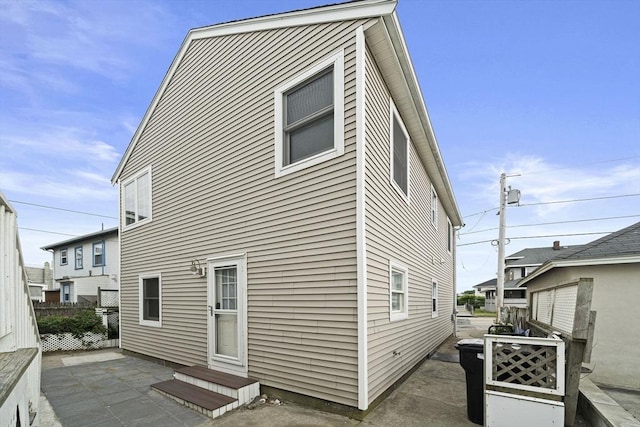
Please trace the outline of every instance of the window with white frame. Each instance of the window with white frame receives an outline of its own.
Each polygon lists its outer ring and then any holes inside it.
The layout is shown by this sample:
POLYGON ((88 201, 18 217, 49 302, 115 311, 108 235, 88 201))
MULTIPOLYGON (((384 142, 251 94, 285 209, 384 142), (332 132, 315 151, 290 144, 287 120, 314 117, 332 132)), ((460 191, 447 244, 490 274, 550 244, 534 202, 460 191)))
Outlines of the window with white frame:
POLYGON ((432 185, 431 187, 432 198, 431 207, 431 221, 434 226, 437 227, 438 217, 438 197, 434 187, 432 185))
POLYGON ((123 212, 122 216, 124 221, 124 228, 130 227, 151 221, 151 216, 152 208, 151 203, 152 199, 151 194, 151 168, 149 167, 123 182, 122 186, 123 198, 123 212))
POLYGON ((454 231, 453 228, 449 219, 447 217, 447 250, 450 254, 452 251, 454 235, 454 231))
POLYGON ((60 265, 67 265, 68 263, 68 249, 62 249, 60 252, 60 265))
POLYGON ((390 321, 402 320, 408 318, 408 267, 393 261, 390 261, 389 268, 390 292, 390 321))
POLYGON ((432 280, 432 317, 437 317, 438 315, 438 285, 436 279, 432 280))
POLYGON ((93 243, 92 248, 92 255, 93 267, 103 266, 105 265, 104 260, 105 262, 104 255, 104 242, 102 241, 100 242, 93 243))
POLYGON ((410 139, 402 121, 392 101, 390 102, 390 119, 391 123, 390 130, 390 150, 391 182, 407 202, 409 199, 410 177, 409 158, 409 153, 410 139))
POLYGON ((158 272, 154 274, 145 274, 139 276, 139 322, 141 325, 161 327, 162 322, 162 295, 161 276, 158 272))
POLYGON ((83 269, 83 250, 82 246, 80 246, 74 248, 75 264, 75 266, 74 266, 76 270, 81 269, 83 269))
POLYGON ((275 176, 285 175, 328 160, 344 153, 344 63, 343 52, 341 51, 320 62, 291 80, 275 89, 275 176))

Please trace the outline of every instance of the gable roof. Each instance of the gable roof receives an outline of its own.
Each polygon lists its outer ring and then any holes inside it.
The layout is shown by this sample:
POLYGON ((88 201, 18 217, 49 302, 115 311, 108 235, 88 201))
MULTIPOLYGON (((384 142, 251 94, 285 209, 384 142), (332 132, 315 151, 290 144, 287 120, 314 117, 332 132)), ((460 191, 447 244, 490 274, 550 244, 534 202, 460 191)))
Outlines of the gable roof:
POLYGON ((118 234, 118 226, 110 228, 91 233, 85 235, 79 236, 59 242, 48 245, 41 248, 43 250, 50 250, 62 247, 81 242, 87 240, 105 236, 112 234, 118 234))
POLYGON ((544 263, 541 267, 525 278, 518 284, 521 285, 540 275, 556 267, 566 267, 573 266, 636 263, 640 262, 640 221, 627 227, 596 240, 571 251, 560 255, 544 263))
POLYGON ((506 268, 542 265, 543 263, 560 255, 570 253, 584 246, 585 245, 575 245, 571 246, 563 246, 558 249, 551 247, 527 248, 513 254, 505 258, 506 268))
POLYGON ((176 55, 112 177, 112 184, 117 183, 129 158, 142 135, 155 109, 189 47, 192 42, 200 39, 298 26, 377 17, 382 19, 372 27, 365 30, 375 32, 376 41, 370 44, 374 55, 391 59, 380 66, 381 72, 390 79, 389 89, 393 95, 402 94, 408 101, 405 105, 397 104, 398 109, 404 108, 408 116, 415 117, 419 127, 413 131, 417 136, 413 141, 420 157, 428 171, 436 170, 438 174, 429 174, 435 188, 453 226, 463 226, 462 219, 431 124, 414 69, 395 10, 397 4, 397 0, 362 0, 317 7, 229 22, 206 27, 196 28, 189 31, 176 55))

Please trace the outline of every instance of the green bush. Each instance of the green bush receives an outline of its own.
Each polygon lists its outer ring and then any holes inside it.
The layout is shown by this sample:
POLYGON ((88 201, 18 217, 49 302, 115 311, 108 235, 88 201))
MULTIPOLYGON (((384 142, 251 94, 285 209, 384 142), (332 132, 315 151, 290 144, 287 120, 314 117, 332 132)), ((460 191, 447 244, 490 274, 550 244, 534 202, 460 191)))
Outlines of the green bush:
POLYGON ((82 338, 86 332, 91 332, 99 334, 105 334, 107 330, 102 323, 101 318, 97 315, 93 309, 81 310, 72 317, 52 316, 39 318, 37 322, 40 334, 54 334, 71 333, 77 338, 82 338))
POLYGON ((466 291, 461 295, 457 295, 457 305, 466 305, 467 303, 471 305, 476 309, 483 307, 485 302, 485 296, 478 296, 474 295, 473 291, 466 291))

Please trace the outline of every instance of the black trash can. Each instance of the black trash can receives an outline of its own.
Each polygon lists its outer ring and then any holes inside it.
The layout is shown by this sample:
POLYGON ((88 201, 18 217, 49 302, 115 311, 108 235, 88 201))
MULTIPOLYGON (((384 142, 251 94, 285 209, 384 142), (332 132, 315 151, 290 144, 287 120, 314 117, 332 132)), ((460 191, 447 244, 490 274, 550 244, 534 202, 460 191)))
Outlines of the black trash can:
POLYGON ((460 360, 460 365, 464 368, 466 376, 467 412, 468 419, 477 424, 484 425, 484 341, 481 339, 463 339, 458 342, 455 347, 459 350, 460 360))

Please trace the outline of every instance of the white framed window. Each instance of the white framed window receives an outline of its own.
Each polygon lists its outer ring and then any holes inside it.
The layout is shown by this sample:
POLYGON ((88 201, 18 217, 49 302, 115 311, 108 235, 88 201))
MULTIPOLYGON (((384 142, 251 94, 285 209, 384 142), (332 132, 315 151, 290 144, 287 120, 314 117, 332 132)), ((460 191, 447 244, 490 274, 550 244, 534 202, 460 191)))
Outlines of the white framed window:
POLYGON ((450 255, 452 252, 454 236, 454 230, 450 221, 448 217, 447 220, 447 250, 450 255))
POLYGON ((75 263, 74 267, 76 270, 83 269, 83 250, 82 246, 79 246, 74 248, 74 253, 75 263))
POLYGON ((99 242, 92 243, 92 257, 93 267, 103 266, 105 265, 104 252, 104 241, 99 242))
POLYGON ((436 280, 432 278, 432 318, 434 318, 438 316, 438 285, 436 280))
POLYGON ((68 249, 62 249, 60 252, 60 265, 67 265, 68 263, 68 249))
POLYGON ((344 153, 344 53, 340 51, 323 60, 274 90, 275 106, 275 175, 278 177, 327 161, 344 153))
POLYGON ((123 182, 121 189, 123 200, 122 204, 123 208, 122 216, 123 224, 123 229, 131 228, 151 221, 152 216, 151 175, 151 167, 149 166, 123 182))
POLYGON ((392 185, 408 204, 410 198, 410 158, 409 154, 410 148, 410 138, 402 120, 392 100, 390 100, 390 178, 392 185))
POLYGON ((162 282, 160 273, 147 273, 139 276, 139 324, 149 326, 162 327, 162 282))
POLYGON ((390 317, 390 321, 395 321, 405 319, 408 317, 408 268, 401 264, 390 260, 389 267, 389 271, 390 293, 389 297, 390 317))
POLYGON ((434 187, 432 185, 431 188, 431 193, 432 197, 431 206, 431 221, 433 225, 437 228, 438 216, 438 197, 434 187))

